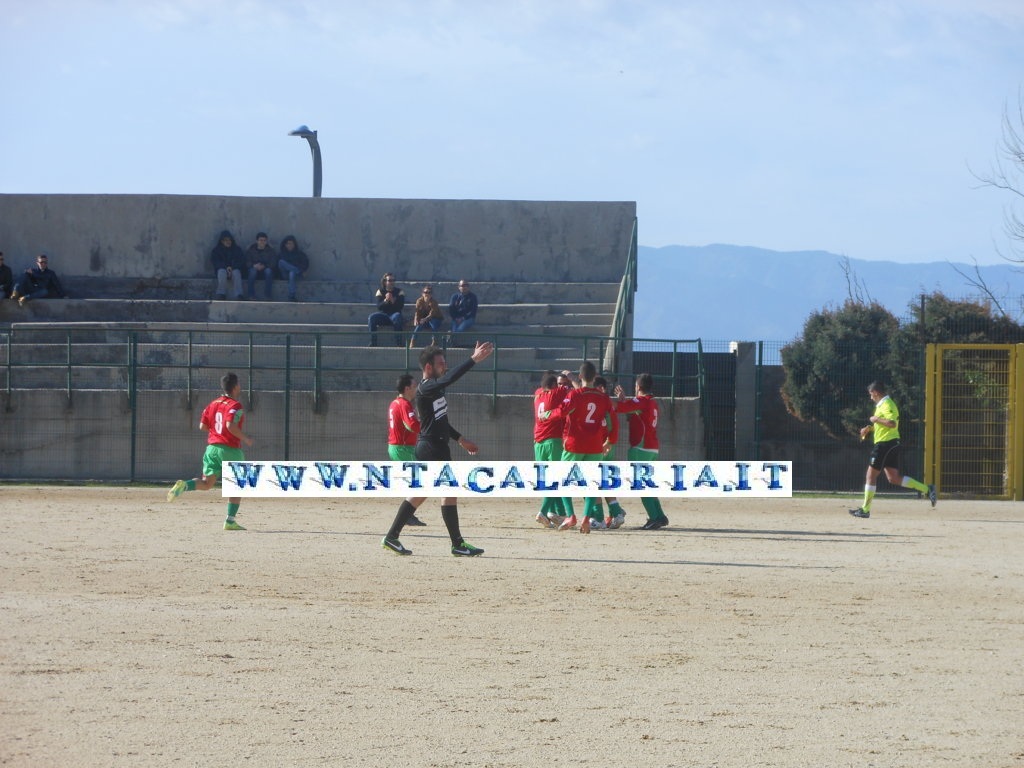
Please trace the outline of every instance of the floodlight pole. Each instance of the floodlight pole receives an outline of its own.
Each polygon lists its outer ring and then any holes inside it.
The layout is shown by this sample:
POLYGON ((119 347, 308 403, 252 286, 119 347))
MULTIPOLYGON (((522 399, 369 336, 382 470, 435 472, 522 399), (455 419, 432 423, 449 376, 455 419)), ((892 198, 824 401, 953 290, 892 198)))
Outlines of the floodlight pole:
POLYGON ((322 161, 320 148, 317 137, 317 131, 311 130, 305 125, 301 125, 300 127, 290 132, 289 135, 302 137, 308 141, 312 155, 313 165, 313 197, 321 197, 322 185, 322 161))

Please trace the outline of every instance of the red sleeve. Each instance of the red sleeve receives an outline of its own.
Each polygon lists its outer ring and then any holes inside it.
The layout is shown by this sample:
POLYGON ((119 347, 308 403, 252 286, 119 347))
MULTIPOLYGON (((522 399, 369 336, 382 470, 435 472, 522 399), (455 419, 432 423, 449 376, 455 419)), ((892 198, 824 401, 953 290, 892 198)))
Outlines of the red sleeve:
POLYGON ((628 414, 640 412, 641 408, 634 397, 629 399, 615 402, 615 412, 621 414, 628 414))
POLYGON ((414 413, 412 404, 408 404, 401 408, 401 419, 406 428, 413 434, 418 435, 420 431, 420 424, 414 413))
POLYGON ((564 419, 572 410, 572 403, 574 398, 574 394, 580 390, 573 389, 568 391, 563 401, 557 406, 550 411, 549 419, 564 419))

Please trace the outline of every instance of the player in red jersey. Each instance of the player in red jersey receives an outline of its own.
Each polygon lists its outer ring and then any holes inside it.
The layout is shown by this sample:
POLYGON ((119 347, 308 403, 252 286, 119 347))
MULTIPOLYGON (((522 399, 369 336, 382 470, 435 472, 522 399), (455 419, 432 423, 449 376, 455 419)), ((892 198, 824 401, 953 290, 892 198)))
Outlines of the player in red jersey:
MULTIPOLYGON (((559 379, 553 371, 547 371, 542 378, 541 387, 534 392, 534 452, 536 461, 560 461, 562 457, 564 420, 560 418, 543 418, 546 413, 561 405, 571 390, 571 385, 559 385, 559 379)), ((547 528, 556 528, 565 520, 564 508, 560 497, 546 496, 536 519, 538 523, 547 528)))
MULTIPOLYGON (((388 411, 388 456, 393 461, 415 461, 415 446, 420 430, 420 423, 413 404, 416 390, 416 384, 412 375, 402 373, 397 382, 398 396, 390 403, 388 411)), ((413 526, 426 526, 414 513, 405 525, 413 526)))
MULTIPOLYGON (((204 454, 202 476, 187 481, 179 479, 167 493, 167 502, 173 501, 185 491, 208 490, 214 487, 222 472, 222 462, 227 461, 245 461, 241 445, 252 446, 254 441, 242 430, 245 416, 244 408, 238 399, 241 389, 238 377, 235 373, 229 373, 221 378, 223 394, 207 405, 200 419, 199 428, 208 433, 208 444, 204 454)), ((240 505, 241 497, 230 497, 227 506, 227 515, 224 525, 225 530, 245 530, 235 519, 240 505)))
POLYGON ((397 388, 398 396, 390 403, 388 411, 388 456, 393 461, 415 461, 414 449, 421 427, 413 405, 416 388, 413 376, 409 374, 404 374, 398 377, 397 388))
MULTIPOLYGON (((608 513, 603 523, 597 520, 591 520, 591 529, 608 529, 612 530, 620 528, 625 522, 625 511, 621 506, 616 497, 603 497, 608 505, 608 513)), ((603 393, 608 394, 608 383, 604 376, 595 376, 594 387, 603 393)), ((611 447, 605 458, 615 460, 615 448, 611 447)), ((617 416, 611 417, 617 420, 617 416)))
MULTIPOLYGON (((586 360, 580 367, 581 386, 571 391, 563 404, 549 412, 549 418, 564 418, 566 424, 562 461, 600 461, 618 438, 618 421, 615 417, 614 405, 608 395, 593 387, 596 371, 594 364, 586 360)), ((603 521, 603 510, 600 498, 586 497, 585 502, 584 517, 580 524, 580 533, 590 533, 592 519, 603 521)), ((576 526, 577 520, 573 510, 571 498, 565 497, 563 501, 568 518, 559 526, 559 530, 568 530, 576 526)))
MULTIPOLYGON (((621 385, 616 387, 615 393, 617 397, 616 412, 628 415, 629 448, 627 457, 630 461, 649 462, 658 460, 659 444, 657 434, 659 411, 658 405, 653 396, 653 377, 648 373, 641 373, 636 377, 634 398, 626 399, 621 385)), ((643 530, 657 530, 668 525, 669 521, 663 510, 659 498, 643 496, 641 500, 649 519, 642 527, 643 530)))

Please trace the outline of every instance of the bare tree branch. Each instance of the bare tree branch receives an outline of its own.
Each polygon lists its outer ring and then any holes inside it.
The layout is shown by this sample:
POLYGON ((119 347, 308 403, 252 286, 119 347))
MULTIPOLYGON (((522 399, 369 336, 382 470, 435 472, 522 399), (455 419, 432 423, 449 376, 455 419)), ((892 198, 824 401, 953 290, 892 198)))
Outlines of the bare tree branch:
POLYGON ((858 304, 870 304, 872 299, 865 283, 857 277, 849 256, 843 255, 839 261, 839 265, 844 275, 847 285, 848 299, 858 304))
POLYGON ((998 311, 1003 317, 1010 317, 999 300, 986 282, 982 274, 976 259, 972 256, 973 268, 973 276, 966 273, 959 268, 956 264, 950 263, 954 270, 962 277, 976 290, 980 292, 998 311))
MULTIPOLYGON (((1005 106, 1001 127, 1001 138, 997 158, 987 174, 980 174, 970 170, 971 174, 980 182, 980 187, 989 187, 1008 193, 1019 201, 1024 199, 1024 91, 1018 93, 1018 100, 1016 112, 1005 106)), ((997 248, 997 253, 1006 260, 1015 263, 1024 263, 1024 219, 1011 202, 1004 210, 1004 231, 1009 241, 1009 254, 1001 253, 997 248)))

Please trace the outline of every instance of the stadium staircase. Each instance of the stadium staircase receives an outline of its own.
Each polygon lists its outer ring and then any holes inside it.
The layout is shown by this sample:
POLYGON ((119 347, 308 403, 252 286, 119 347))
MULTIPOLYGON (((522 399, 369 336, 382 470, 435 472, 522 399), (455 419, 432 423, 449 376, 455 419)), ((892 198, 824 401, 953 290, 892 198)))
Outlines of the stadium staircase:
MULTIPOLYGON (((54 388, 73 376, 75 389, 124 389, 128 354, 138 365, 140 384, 149 390, 180 387, 180 376, 167 373, 181 366, 243 371, 255 367, 260 389, 280 389, 288 384, 301 386, 314 370, 326 389, 372 391, 392 388, 395 371, 416 369, 415 350, 407 349, 408 332, 397 347, 392 330, 379 330, 379 347, 369 348, 368 318, 376 283, 335 281, 299 281, 299 302, 287 302, 285 281, 275 280, 273 300, 213 300, 212 280, 203 278, 170 280, 67 278, 63 280, 71 298, 60 300, 37 300, 20 307, 15 301, 0 301, 0 362, 5 368, 8 389, 54 388)), ((474 282, 472 287, 482 303, 471 339, 493 339, 499 350, 487 367, 500 369, 500 375, 468 377, 459 390, 503 394, 531 393, 542 369, 576 368, 595 340, 612 335, 620 283, 474 282)), ((443 308, 457 283, 410 280, 400 283, 407 296, 406 323, 422 284, 430 282, 443 308)), ((428 343, 432 334, 422 331, 417 338, 418 347, 428 343)), ((451 363, 464 359, 465 350, 452 350, 451 363)), ((447 345, 447 317, 437 340, 447 345)))

